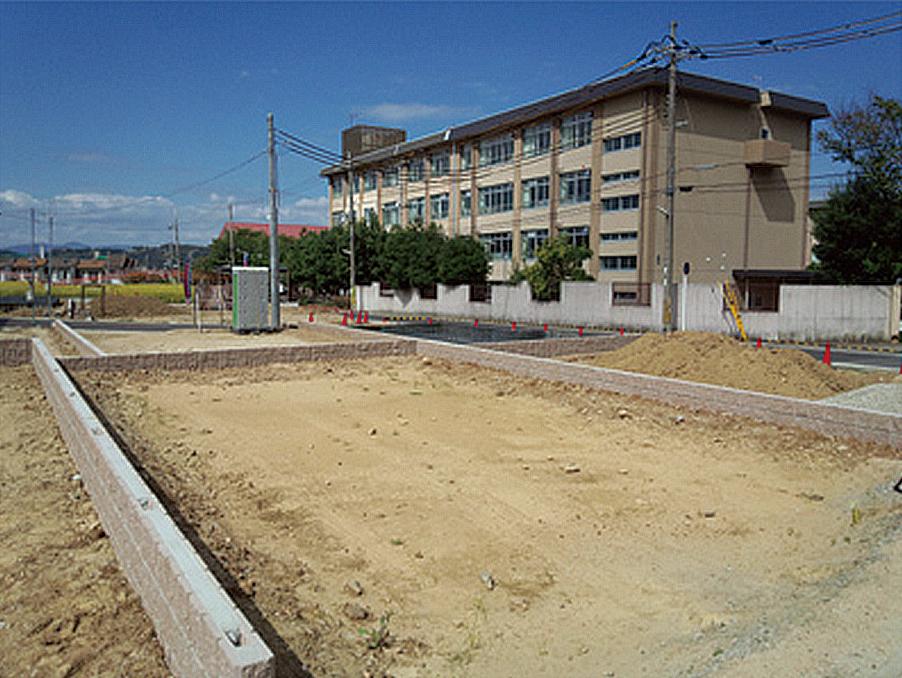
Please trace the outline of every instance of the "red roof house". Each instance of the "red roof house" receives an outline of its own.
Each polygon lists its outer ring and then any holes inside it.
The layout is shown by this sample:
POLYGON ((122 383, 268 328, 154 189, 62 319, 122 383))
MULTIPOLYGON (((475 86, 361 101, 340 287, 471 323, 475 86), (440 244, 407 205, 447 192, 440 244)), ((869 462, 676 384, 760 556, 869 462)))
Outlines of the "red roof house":
MULTIPOLYGON (((307 233, 314 233, 323 231, 328 229, 328 226, 297 224, 286 224, 280 223, 278 226, 278 235, 294 238, 298 238, 307 233)), ((219 239, 223 237, 230 231, 246 230, 263 233, 269 235, 270 225, 266 223, 240 222, 226 222, 223 227, 219 235, 219 239)))

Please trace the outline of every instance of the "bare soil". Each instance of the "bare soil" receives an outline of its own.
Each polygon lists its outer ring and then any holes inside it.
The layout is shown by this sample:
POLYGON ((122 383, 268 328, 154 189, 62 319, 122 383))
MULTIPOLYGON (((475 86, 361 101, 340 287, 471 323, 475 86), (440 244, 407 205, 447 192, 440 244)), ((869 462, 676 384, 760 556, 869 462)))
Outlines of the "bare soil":
POLYGON ((901 675, 902 657, 898 636, 902 618, 896 594, 902 585, 902 497, 890 489, 902 472, 902 451, 885 446, 838 440, 734 417, 712 415, 440 361, 397 358, 194 373, 79 374, 148 469, 291 649, 279 656, 299 658, 315 675, 475 676, 802 675, 901 675))
POLYGON ((54 356, 78 355, 78 349, 58 333, 50 331, 47 327, 38 327, 6 327, 0 328, 0 340, 26 338, 31 338, 35 337, 41 339, 54 356))
POLYGON ((648 333, 622 348, 600 354, 575 356, 567 360, 598 366, 760 392, 809 399, 820 399, 875 383, 894 381, 894 375, 890 374, 835 369, 800 351, 789 349, 756 349, 754 345, 722 335, 696 332, 680 332, 669 335, 648 333))
POLYGON ((84 336, 107 353, 132 353, 178 351, 205 349, 238 348, 269 346, 302 345, 320 343, 353 342, 385 339, 378 334, 356 333, 352 335, 334 327, 313 323, 283 330, 279 333, 237 334, 227 329, 217 328, 200 331, 195 329, 157 331, 110 331, 78 330, 84 336))
POLYGON ((169 676, 151 624, 118 567, 116 558, 56 427, 55 420, 31 366, 0 369, 0 574, 0 676, 169 676))

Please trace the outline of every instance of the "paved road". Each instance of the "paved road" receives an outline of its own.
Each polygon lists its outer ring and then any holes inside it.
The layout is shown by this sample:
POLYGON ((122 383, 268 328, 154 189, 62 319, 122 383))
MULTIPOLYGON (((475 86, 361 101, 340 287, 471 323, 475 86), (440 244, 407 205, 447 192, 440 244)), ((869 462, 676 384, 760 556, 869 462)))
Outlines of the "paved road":
MULTIPOLYGON (((902 352, 876 352, 831 348, 831 358, 834 366, 853 366, 868 369, 878 369, 899 370, 902 359, 902 352)), ((823 359, 824 347, 788 346, 784 344, 766 344, 769 348, 791 348, 805 352, 819 360, 823 359)))
MULTIPOLYGON (((67 324, 74 329, 81 330, 112 331, 163 331, 179 329, 194 329, 194 325, 190 323, 145 323, 135 322, 66 320, 67 324)), ((32 326, 31 318, 1 318, 0 326, 25 327, 32 326)), ((50 321, 46 318, 37 318, 37 325, 48 326, 50 321)), ((211 324, 208 328, 214 328, 211 324)))

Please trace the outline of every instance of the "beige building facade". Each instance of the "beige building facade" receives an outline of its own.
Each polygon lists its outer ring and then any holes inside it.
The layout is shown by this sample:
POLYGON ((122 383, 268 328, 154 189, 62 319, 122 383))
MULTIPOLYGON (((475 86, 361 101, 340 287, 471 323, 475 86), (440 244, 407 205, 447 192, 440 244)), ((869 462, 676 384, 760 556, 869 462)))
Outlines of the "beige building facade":
MULTIPOLYGON (((538 247, 550 237, 563 236, 592 250, 587 270, 599 281, 634 283, 662 282, 664 276, 667 221, 666 169, 667 132, 666 70, 650 69, 568 92, 418 139, 350 156, 355 179, 353 195, 355 217, 377 218, 387 228, 417 222, 438 224, 447 234, 479 237, 492 256, 491 280, 506 280, 516 267, 530 264, 538 247)), ((736 269, 803 269, 810 260, 808 213, 811 121, 829 115, 823 103, 681 72, 678 77, 674 251, 675 268, 689 262, 694 283, 724 280, 736 269)), ((346 165, 324 169, 332 222, 339 223, 350 210, 349 172, 346 165)))

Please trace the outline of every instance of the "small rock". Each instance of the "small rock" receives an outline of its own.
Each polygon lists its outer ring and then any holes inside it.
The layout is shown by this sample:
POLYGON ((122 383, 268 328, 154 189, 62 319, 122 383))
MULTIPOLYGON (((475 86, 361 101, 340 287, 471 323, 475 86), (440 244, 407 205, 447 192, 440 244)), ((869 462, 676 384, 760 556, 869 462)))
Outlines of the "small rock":
POLYGON ((631 413, 628 410, 624 409, 619 409, 617 412, 617 416, 621 419, 628 419, 632 417, 631 413))
POLYGON ((629 474, 629 470, 625 468, 621 468, 620 470, 619 468, 619 474, 623 475, 627 475, 629 474))
POLYGON ((425 557, 422 551, 417 551, 416 553, 415 551, 414 557, 418 559, 424 559, 425 557))
POLYGON ((368 433, 371 436, 375 436, 377 433, 377 429, 374 427, 370 429, 368 433))
POLYGON ((81 480, 81 475, 78 473, 76 473, 71 476, 70 480, 74 482, 77 482, 81 480))
POLYGON ((344 587, 346 591, 352 595, 357 596, 362 596, 364 592, 363 588, 359 581, 355 580, 350 580, 346 582, 344 587))
POLYGON ((423 357, 421 361, 423 365, 432 365, 432 360, 428 357, 423 357))
POLYGON ((678 425, 684 423, 685 421, 685 417, 681 415, 679 415, 674 418, 674 423, 678 425))
POLYGON ((716 511, 712 510, 707 510, 702 512, 702 516, 706 518, 714 518, 716 515, 716 511))
POLYGON ((480 575, 481 580, 488 590, 494 590, 496 583, 491 573, 487 571, 483 571, 480 575))
POLYGON ((579 466, 575 464, 569 464, 561 468, 567 474, 579 473, 581 470, 579 466))
POLYGON ((522 469, 527 471, 530 470, 530 466, 527 464, 523 464, 522 467, 522 469))
POLYGON ((350 620, 361 621, 368 619, 370 615, 369 611, 363 606, 358 603, 352 602, 348 602, 343 606, 342 611, 350 620))

